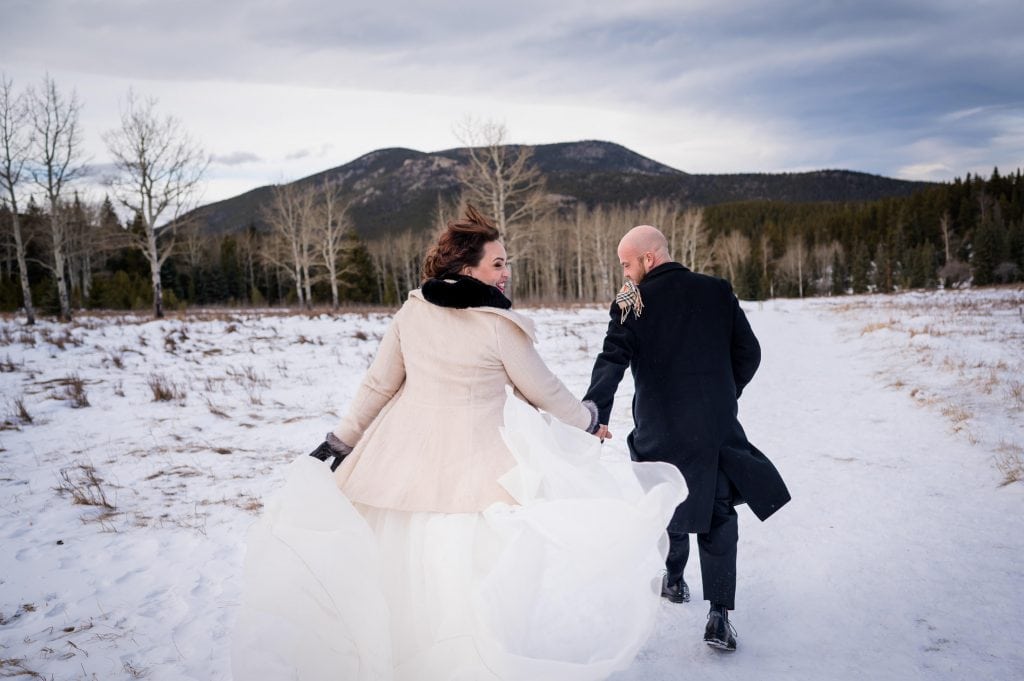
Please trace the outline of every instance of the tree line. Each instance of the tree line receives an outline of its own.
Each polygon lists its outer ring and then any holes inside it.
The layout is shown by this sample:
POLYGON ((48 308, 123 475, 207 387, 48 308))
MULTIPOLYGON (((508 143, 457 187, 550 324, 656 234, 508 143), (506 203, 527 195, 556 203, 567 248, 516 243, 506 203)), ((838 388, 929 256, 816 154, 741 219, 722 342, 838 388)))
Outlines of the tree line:
POLYGON ((727 278, 742 298, 844 294, 1024 281, 1024 182, 1020 173, 965 177, 905 197, 866 202, 741 202, 701 207, 655 198, 628 204, 587 204, 550 193, 531 159, 531 147, 509 145, 504 125, 467 119, 456 130, 468 153, 468 162, 460 171, 461 197, 438 204, 415 225, 369 242, 360 239, 348 215, 354 197, 337 181, 276 185, 261 217, 266 230, 251 225, 233 234, 211 235, 182 220, 202 180, 207 160, 176 118, 157 114, 155 101, 129 94, 119 125, 103 135, 114 167, 103 200, 89 200, 75 191, 75 181, 83 172, 77 98, 64 96, 48 75, 39 87, 16 92, 7 77, 0 78, 0 310, 22 310, 30 324, 37 308, 69 320, 74 309, 149 309, 159 318, 164 310, 199 305, 301 306, 357 304, 396 305, 419 283, 422 258, 439 230, 469 202, 494 216, 510 254, 513 276, 510 294, 516 302, 588 302, 609 300, 622 282, 615 248, 622 234, 636 224, 654 224, 666 234, 674 258, 691 269, 727 278))
MULTIPOLYGON (((48 73, 38 84, 17 90, 9 76, 0 72, 0 203, 11 238, 8 248, 17 264, 19 300, 28 324, 35 322, 35 297, 31 265, 43 271, 56 291, 56 304, 61 320, 71 320, 75 278, 79 279, 78 307, 92 290, 93 258, 127 243, 144 257, 149 267, 150 300, 155 317, 163 316, 163 268, 175 250, 176 229, 165 228, 192 205, 209 161, 176 117, 158 114, 156 100, 138 97, 130 88, 121 110, 120 124, 102 134, 112 162, 104 180, 109 192, 102 206, 90 206, 79 197, 74 185, 92 170, 83 159, 83 133, 80 122, 81 104, 74 90, 68 95, 48 73), (117 230, 116 212, 111 196, 121 210, 134 217, 131 225, 117 230), (37 193, 44 198, 42 206, 35 202, 37 193)), ((45 298, 53 291, 42 291, 45 298)))

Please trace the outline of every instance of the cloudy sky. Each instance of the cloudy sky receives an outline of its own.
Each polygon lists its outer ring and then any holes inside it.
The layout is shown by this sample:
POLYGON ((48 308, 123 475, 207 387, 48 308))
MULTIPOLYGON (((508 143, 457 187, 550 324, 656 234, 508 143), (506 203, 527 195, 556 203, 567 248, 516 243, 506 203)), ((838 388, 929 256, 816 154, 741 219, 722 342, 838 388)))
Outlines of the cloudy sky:
POLYGON ((396 0, 359 3, 342 0, 177 0, 0 0, 0 68, 20 86, 36 83, 48 72, 61 88, 78 92, 89 158, 98 167, 109 160, 100 136, 117 122, 128 88, 159 99, 159 110, 177 116, 213 157, 203 200, 225 198, 260 185, 294 179, 344 163, 376 148, 401 146, 427 151, 459 146, 453 127, 468 116, 505 122, 513 142, 542 143, 588 139, 611 140, 661 162, 692 173, 796 171, 823 168, 844 168, 903 178, 945 180, 971 172, 1024 168, 1024 11, 1019 0, 679 1, 509 0, 504 3, 396 0))

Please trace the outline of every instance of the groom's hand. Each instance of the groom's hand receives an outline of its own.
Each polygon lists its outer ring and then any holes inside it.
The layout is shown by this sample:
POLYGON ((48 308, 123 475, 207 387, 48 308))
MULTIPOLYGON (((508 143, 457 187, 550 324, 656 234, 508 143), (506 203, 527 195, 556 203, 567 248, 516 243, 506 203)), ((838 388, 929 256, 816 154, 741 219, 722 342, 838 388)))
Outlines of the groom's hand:
POLYGON ((613 436, 611 432, 606 424, 600 424, 597 430, 594 435, 599 438, 602 442, 607 439, 611 439, 613 436))

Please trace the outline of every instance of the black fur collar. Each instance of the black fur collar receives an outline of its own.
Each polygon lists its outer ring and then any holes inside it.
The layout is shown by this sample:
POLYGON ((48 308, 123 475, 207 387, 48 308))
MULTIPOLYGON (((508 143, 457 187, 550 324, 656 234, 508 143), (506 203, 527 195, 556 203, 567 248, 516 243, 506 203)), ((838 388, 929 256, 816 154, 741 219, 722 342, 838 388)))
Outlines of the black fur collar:
POLYGON ((439 306, 462 309, 473 307, 494 307, 502 309, 511 309, 511 301, 503 295, 499 289, 469 276, 457 275, 448 275, 443 278, 434 278, 426 280, 421 287, 422 294, 427 301, 439 306))

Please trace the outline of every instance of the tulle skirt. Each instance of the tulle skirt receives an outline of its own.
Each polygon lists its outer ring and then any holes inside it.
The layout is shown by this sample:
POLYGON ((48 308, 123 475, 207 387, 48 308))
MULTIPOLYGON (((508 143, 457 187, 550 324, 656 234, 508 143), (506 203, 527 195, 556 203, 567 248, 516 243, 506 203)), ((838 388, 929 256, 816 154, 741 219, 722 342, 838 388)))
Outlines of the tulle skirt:
POLYGON ((511 396, 505 405, 503 436, 518 464, 500 480, 520 505, 496 504, 479 513, 447 514, 388 510, 350 503, 338 489, 327 465, 306 455, 290 464, 286 482, 248 533, 243 602, 233 636, 232 663, 235 680, 396 681, 596 681, 628 666, 650 633, 657 612, 667 541, 665 527, 687 490, 676 467, 659 463, 634 463, 619 456, 603 456, 597 439, 542 415, 511 396))

